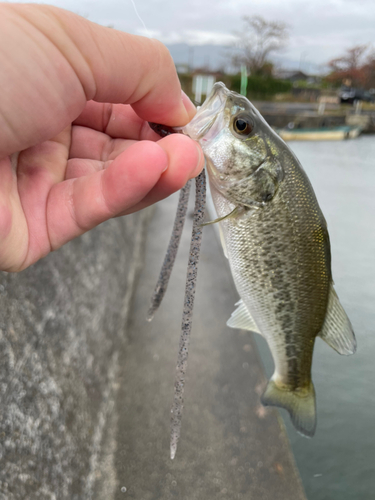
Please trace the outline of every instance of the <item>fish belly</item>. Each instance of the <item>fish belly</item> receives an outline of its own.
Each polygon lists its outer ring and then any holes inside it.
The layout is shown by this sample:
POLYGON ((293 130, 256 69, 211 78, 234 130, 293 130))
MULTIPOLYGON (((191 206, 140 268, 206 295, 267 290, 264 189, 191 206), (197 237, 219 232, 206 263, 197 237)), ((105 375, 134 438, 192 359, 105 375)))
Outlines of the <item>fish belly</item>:
MULTIPOLYGON (((275 364, 275 372, 273 378, 278 385, 294 390, 310 386, 312 356, 315 339, 322 327, 326 313, 329 284, 329 277, 326 271, 325 250, 313 241, 309 244, 306 239, 306 232, 315 232, 312 228, 302 222, 298 228, 289 208, 285 209, 285 201, 280 195, 279 202, 269 207, 251 211, 240 217, 221 222, 232 274, 238 291, 259 329, 268 342, 275 364)), ((219 217, 230 212, 233 206, 217 192, 214 201, 219 217)))

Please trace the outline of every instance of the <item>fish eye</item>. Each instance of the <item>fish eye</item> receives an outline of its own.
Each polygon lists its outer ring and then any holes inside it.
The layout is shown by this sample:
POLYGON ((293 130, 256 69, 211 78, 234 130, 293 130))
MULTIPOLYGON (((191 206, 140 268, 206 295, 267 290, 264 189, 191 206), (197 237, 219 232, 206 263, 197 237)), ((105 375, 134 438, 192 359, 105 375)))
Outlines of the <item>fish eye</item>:
POLYGON ((273 197, 273 194, 271 193, 266 193, 263 198, 263 201, 266 202, 271 201, 273 197))
POLYGON ((253 128, 253 124, 251 122, 247 117, 242 116, 238 116, 234 119, 233 124, 233 128, 236 133, 242 136, 244 136, 248 135, 252 132, 253 128))

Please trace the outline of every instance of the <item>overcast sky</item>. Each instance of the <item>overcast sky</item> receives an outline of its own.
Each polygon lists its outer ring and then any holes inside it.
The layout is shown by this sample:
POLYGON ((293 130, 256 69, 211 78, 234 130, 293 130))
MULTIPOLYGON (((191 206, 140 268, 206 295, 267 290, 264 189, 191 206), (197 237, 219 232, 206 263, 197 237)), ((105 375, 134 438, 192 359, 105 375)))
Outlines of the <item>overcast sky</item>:
MULTIPOLYGON (((290 25, 290 40, 282 55, 286 61, 302 62, 302 66, 306 69, 325 64, 329 60, 341 54, 345 49, 355 45, 366 43, 373 44, 375 50, 375 4, 374 0, 249 0, 134 0, 137 9, 150 34, 167 44, 184 42, 191 44, 212 44, 223 45, 229 43, 233 36, 233 32, 241 28, 241 15, 260 15, 269 20, 282 21, 290 25)), ((52 0, 50 3, 85 16, 89 19, 104 25, 112 25, 118 29, 137 34, 147 35, 141 22, 137 17, 131 0, 52 0)))

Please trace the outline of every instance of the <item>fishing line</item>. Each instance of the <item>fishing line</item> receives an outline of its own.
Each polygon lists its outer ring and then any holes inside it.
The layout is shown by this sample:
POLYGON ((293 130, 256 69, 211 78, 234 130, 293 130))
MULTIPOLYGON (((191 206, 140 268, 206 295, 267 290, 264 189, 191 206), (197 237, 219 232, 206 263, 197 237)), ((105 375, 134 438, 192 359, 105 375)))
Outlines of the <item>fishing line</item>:
POLYGON ((137 10, 134 0, 130 0, 133 6, 134 10, 136 14, 136 15, 142 24, 144 28, 147 33, 147 36, 150 38, 152 38, 151 32, 149 31, 140 15, 137 10))

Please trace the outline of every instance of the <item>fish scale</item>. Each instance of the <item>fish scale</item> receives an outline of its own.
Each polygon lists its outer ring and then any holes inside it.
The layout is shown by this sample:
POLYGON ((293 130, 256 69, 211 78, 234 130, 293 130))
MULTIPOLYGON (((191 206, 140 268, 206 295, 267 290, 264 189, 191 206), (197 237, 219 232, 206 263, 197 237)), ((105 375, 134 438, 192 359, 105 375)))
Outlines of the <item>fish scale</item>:
MULTIPOLYGON (((305 352, 305 357, 298 356, 301 366, 290 374, 285 382, 293 386, 301 385, 301 372, 305 372, 306 384, 310 384, 310 378, 306 374, 310 373, 313 343, 304 339, 314 339, 321 329, 325 318, 329 287, 328 272, 329 262, 325 261, 321 245, 310 245, 307 240, 314 223, 306 225, 301 223, 302 227, 298 228, 299 221, 293 218, 293 214, 286 210, 283 198, 284 185, 273 203, 263 210, 258 210, 238 221, 231 219, 221 222, 227 243, 227 249, 233 276, 240 295, 251 312, 253 317, 275 354, 274 359, 280 362, 276 369, 278 373, 284 372, 279 364, 285 364, 285 360, 294 358, 297 352, 305 352), (315 272, 310 261, 319 268, 319 273, 315 272), (323 277, 322 282, 317 284, 316 275, 323 277), (304 261, 304 268, 298 263, 304 261), (310 260, 303 258, 306 253, 310 260), (299 378, 298 385, 294 379, 299 378), (300 273, 302 278, 296 279, 300 273)), ((221 205, 217 198, 221 195, 216 191, 214 198, 220 217, 228 212, 224 199, 221 205)))

